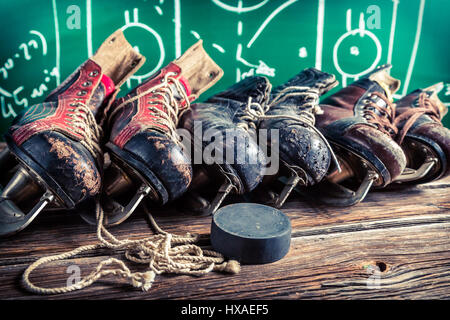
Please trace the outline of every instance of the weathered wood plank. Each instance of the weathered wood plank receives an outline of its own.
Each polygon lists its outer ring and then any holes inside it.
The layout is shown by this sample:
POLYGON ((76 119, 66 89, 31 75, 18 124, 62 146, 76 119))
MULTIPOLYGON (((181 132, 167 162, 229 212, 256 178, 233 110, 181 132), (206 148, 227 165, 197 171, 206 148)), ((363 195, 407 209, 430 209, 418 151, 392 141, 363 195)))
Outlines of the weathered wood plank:
MULTIPOLYGON (((108 279, 82 291, 49 297, 53 299, 80 298, 93 299, 159 299, 239 299, 250 298, 273 299, 335 299, 378 299, 393 298, 436 299, 450 297, 450 223, 437 223, 426 225, 371 230, 348 233, 336 233, 293 238, 290 251, 285 258, 272 264, 253 266, 243 266, 241 273, 233 276, 211 273, 200 278, 187 276, 158 276, 151 290, 145 293, 126 285, 114 284, 108 279), (371 279, 367 269, 377 265, 386 266, 385 270, 379 274, 379 287, 371 279)), ((106 257, 89 257, 87 258, 67 260, 41 274, 36 273, 32 279, 48 286, 64 284, 68 276, 65 271, 68 265, 78 264, 85 275, 93 265, 106 257)), ((24 265, 0 266, 0 298, 4 299, 43 298, 30 295, 17 287, 19 277, 25 267, 24 265)))
MULTIPOLYGON (((409 193, 388 191, 370 193, 364 202, 350 208, 332 208, 294 199, 286 204, 282 210, 290 217, 294 234, 303 235, 332 232, 337 229, 343 230, 347 229, 352 230, 368 228, 381 228, 385 225, 390 226, 395 223, 400 226, 404 223, 412 224, 436 221, 447 221, 450 211, 450 197, 448 185, 450 177, 437 183, 411 188, 409 193), (395 219, 407 219, 395 221, 395 219)), ((28 259, 28 261, 45 253, 53 253, 95 241, 95 227, 88 225, 75 214, 57 213, 48 212, 41 215, 26 229, 12 238, 0 240, 0 264, 10 263, 22 259, 28 259)), ((193 232, 208 235, 210 226, 210 217, 197 217, 178 211, 172 206, 152 209, 158 222, 164 230, 176 233, 193 232)), ((121 225, 110 229, 119 237, 139 238, 148 234, 149 229, 142 211, 138 210, 131 218, 121 225)))

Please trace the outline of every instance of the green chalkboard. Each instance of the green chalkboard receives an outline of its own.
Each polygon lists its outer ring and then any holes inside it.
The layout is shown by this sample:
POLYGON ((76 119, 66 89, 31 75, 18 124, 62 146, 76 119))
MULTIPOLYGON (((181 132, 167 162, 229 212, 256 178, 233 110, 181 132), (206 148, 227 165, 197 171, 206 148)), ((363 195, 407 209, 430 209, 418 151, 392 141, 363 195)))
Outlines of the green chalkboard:
MULTIPOLYGON (((147 58, 147 62, 126 85, 131 88, 179 55, 200 38, 204 40, 204 47, 224 70, 225 74, 221 81, 201 98, 223 89, 236 81, 250 75, 266 75, 276 86, 311 65, 336 75, 342 87, 379 64, 392 63, 391 75, 400 79, 402 84, 396 99, 415 88, 427 86, 441 81, 445 83, 439 97, 448 105, 450 101, 450 62, 448 58, 450 33, 449 23, 450 1, 445 0, 204 0, 16 0, 1 2, 0 28, 3 37, 0 52, 0 97, 1 101, 0 134, 6 130, 16 113, 41 100, 95 50, 107 36, 118 28, 122 28, 127 38, 147 58)), ((450 126, 450 115, 444 119, 445 126, 450 126)))

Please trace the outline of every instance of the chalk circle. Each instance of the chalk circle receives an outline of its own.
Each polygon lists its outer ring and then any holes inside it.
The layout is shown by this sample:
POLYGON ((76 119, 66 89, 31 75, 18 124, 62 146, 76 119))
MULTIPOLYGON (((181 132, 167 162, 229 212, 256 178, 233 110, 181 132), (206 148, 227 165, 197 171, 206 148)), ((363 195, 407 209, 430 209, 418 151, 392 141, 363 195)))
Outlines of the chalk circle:
POLYGON ((164 61, 165 57, 165 52, 163 42, 161 36, 154 30, 148 26, 144 24, 137 22, 130 22, 132 23, 128 23, 121 28, 122 32, 131 27, 134 27, 141 28, 149 32, 154 36, 157 41, 159 47, 160 53, 160 58, 156 66, 150 71, 142 75, 134 75, 129 78, 134 79, 143 79, 148 77, 160 69, 164 61))
POLYGON ((218 0, 212 0, 213 3, 223 9, 231 12, 240 13, 250 12, 258 9, 266 4, 269 0, 264 0, 252 6, 246 7, 236 6, 232 6, 227 4, 222 1, 218 0))
POLYGON ((377 37, 371 32, 367 30, 363 29, 356 29, 347 32, 342 35, 337 41, 333 49, 333 61, 336 68, 341 75, 346 77, 353 78, 358 78, 363 75, 369 72, 375 68, 379 62, 381 58, 382 49, 381 44, 377 37), (377 50, 377 55, 371 66, 363 71, 356 74, 350 74, 343 71, 339 65, 337 51, 338 53, 338 48, 344 39, 350 36, 355 36, 353 35, 360 34, 362 38, 365 35, 369 36, 374 42, 376 46, 377 50))

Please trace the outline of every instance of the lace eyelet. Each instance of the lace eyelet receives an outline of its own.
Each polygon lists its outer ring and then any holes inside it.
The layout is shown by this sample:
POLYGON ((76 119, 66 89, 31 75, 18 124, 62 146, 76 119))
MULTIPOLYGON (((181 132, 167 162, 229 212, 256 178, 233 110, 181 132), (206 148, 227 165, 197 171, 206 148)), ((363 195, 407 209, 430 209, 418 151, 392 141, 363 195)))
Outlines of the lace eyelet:
POLYGON ((92 82, 91 81, 87 81, 83 83, 82 86, 84 87, 88 87, 92 85, 92 82))
POLYGON ((82 96, 86 94, 88 92, 84 90, 80 90, 82 91, 77 92, 77 96, 82 96))
POLYGON ((91 77, 95 77, 100 73, 96 70, 95 70, 89 73, 90 78, 91 77))

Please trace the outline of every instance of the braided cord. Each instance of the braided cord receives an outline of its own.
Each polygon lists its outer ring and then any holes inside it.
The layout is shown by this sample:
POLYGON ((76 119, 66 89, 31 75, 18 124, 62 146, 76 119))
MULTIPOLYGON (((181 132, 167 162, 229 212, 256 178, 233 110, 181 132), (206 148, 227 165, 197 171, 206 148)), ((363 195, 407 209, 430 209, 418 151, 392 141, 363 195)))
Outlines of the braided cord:
POLYGON ((156 276, 163 273, 185 274, 189 275, 200 276, 212 271, 220 271, 237 274, 240 270, 239 262, 232 260, 226 262, 222 255, 214 251, 202 249, 193 243, 198 242, 199 236, 194 234, 176 235, 163 231, 157 224, 149 211, 145 207, 145 211, 156 234, 142 239, 134 240, 119 240, 103 226, 103 219, 104 213, 98 200, 96 205, 97 221, 97 236, 100 242, 99 244, 81 246, 73 250, 61 254, 39 258, 24 271, 22 281, 26 289, 37 294, 60 294, 82 289, 91 285, 103 277, 110 276, 120 277, 129 281, 131 285, 144 291, 149 290, 156 276), (84 252, 97 250, 103 248, 108 248, 114 250, 125 250, 125 258, 130 261, 142 264, 148 264, 149 269, 145 272, 132 272, 122 260, 111 258, 101 261, 91 273, 73 285, 62 287, 46 288, 33 284, 30 279, 31 273, 39 267, 54 261, 67 259, 84 252), (106 269, 109 266, 115 266, 115 268, 106 269))

